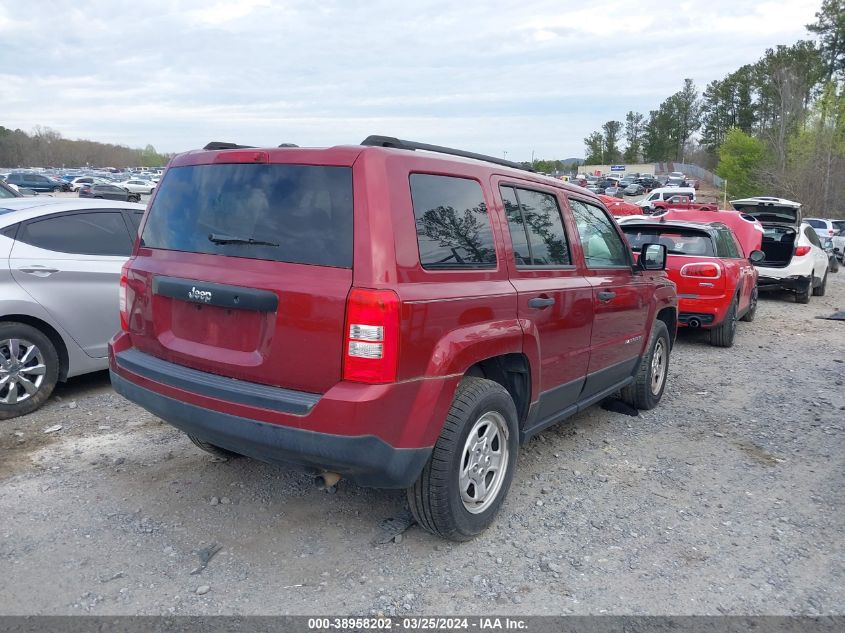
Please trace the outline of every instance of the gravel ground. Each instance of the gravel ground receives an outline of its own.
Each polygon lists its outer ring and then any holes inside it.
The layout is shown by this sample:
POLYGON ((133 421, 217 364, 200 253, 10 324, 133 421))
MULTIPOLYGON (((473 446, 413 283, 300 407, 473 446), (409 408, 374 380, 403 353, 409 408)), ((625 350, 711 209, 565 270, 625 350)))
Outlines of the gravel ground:
POLYGON ((734 349, 711 348, 705 333, 683 333, 675 349, 667 391, 659 408, 635 418, 596 407, 536 437, 522 452, 511 491, 494 527, 472 542, 452 545, 413 527, 394 543, 372 545, 382 520, 403 512, 403 492, 362 489, 342 481, 335 495, 317 490, 307 474, 246 459, 217 462, 194 447, 184 435, 113 393, 104 374, 72 380, 39 412, 0 425, 0 614, 456 614, 845 614, 845 434, 845 322, 813 319, 845 305, 845 274, 831 275, 827 296, 799 306, 786 295, 764 296, 755 323, 741 323, 734 349), (223 547, 202 570, 198 553, 214 543, 223 547))

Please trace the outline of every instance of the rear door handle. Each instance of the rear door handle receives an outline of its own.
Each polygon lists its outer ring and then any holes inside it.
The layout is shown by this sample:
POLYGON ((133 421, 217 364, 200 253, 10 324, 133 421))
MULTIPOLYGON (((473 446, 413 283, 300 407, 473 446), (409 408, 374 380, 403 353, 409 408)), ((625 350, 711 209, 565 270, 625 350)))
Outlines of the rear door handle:
POLYGON ((616 293, 612 291, 599 291, 597 295, 599 300, 603 302, 608 302, 616 297, 616 293))
POLYGON ((21 272, 41 277, 45 277, 57 272, 59 272, 58 269, 39 266, 34 266, 30 267, 25 267, 17 269, 21 272))
POLYGON ((552 306, 555 302, 555 299, 539 297, 528 300, 528 306, 532 308, 541 309, 552 306))

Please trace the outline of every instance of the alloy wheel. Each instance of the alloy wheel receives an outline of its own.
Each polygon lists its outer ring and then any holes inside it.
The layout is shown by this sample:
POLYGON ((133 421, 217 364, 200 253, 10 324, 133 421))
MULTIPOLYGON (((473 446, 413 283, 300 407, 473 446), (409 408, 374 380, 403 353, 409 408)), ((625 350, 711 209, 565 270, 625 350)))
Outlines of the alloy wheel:
POLYGON ((663 338, 658 338, 656 342, 651 361, 651 388, 652 394, 656 395, 660 393, 666 376, 667 360, 666 348, 663 338))
POLYGON ((459 476, 460 493, 464 507, 473 514, 484 512, 496 499, 504 481, 508 466, 508 426, 503 416, 495 411, 488 411, 477 420, 468 434, 462 454, 459 476))
POLYGON ((26 400, 36 394, 42 385, 47 370, 41 350, 33 343, 25 339, 17 338, 0 340, 0 404, 14 405, 26 400))

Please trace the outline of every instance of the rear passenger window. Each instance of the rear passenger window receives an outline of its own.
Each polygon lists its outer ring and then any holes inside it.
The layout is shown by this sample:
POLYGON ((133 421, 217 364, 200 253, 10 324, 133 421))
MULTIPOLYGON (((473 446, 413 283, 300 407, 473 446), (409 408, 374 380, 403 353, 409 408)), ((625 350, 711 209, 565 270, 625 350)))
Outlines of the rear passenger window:
POLYGON ((808 240, 814 245, 821 248, 821 243, 816 232, 811 228, 805 228, 804 233, 808 240))
POLYGON ((508 223, 511 238, 515 261, 516 265, 531 265, 531 254, 519 204, 513 187, 501 187, 500 190, 502 197, 506 216, 508 223))
POLYGON ((515 263, 522 266, 566 266, 571 264, 569 249, 557 200, 554 195, 527 189, 502 186, 500 189, 504 204, 514 251, 515 263))
POLYGON ((410 174, 410 184, 421 263, 424 269, 461 269, 496 268, 496 256, 490 221, 481 186, 478 182, 469 179, 422 174, 410 174))
POLYGON ((19 231, 16 240, 47 250, 68 253, 103 256, 130 256, 132 246, 129 234, 121 212, 97 212, 57 216, 24 224, 19 231))
POLYGON ((605 212, 597 206, 571 199, 569 201, 576 223, 586 263, 588 268, 603 268, 630 267, 631 261, 627 247, 618 234, 612 222, 605 212))
POLYGON ((135 233, 132 235, 136 235, 139 231, 144 212, 139 210, 133 210, 128 212, 128 215, 135 233))
POLYGON ((739 258, 741 257, 732 234, 729 230, 719 229, 717 233, 717 238, 716 242, 718 251, 717 255, 722 258, 739 258))

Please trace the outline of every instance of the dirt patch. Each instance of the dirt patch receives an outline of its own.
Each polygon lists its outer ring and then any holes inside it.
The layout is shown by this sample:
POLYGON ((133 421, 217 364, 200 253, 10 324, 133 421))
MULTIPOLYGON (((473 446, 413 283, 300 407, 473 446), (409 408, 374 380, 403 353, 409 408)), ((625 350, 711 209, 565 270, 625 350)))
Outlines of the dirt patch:
POLYGON ((766 466, 775 466, 784 461, 783 459, 776 456, 757 445, 751 442, 739 441, 733 443, 734 445, 754 460, 759 463, 766 466))
POLYGON ((56 440, 55 434, 37 433, 16 430, 3 433, 0 437, 0 453, 2 457, 0 461, 0 480, 24 471, 33 465, 31 457, 34 452, 56 440))

